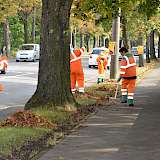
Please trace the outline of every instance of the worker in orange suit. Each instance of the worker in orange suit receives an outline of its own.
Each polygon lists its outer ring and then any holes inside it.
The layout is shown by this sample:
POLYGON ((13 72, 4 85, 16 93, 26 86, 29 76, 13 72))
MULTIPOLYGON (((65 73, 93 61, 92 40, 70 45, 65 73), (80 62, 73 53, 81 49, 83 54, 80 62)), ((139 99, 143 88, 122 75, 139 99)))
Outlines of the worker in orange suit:
POLYGON ((123 57, 121 61, 120 68, 120 76, 118 80, 117 79, 118 83, 122 78, 122 83, 121 92, 122 94, 121 99, 121 103, 127 103, 127 101, 129 106, 134 106, 134 96, 136 80, 136 62, 134 56, 130 53, 128 53, 128 49, 127 49, 124 47, 122 47, 119 51, 123 57))
POLYGON ((85 48, 83 47, 79 49, 75 49, 74 51, 71 51, 70 58, 70 73, 71 85, 71 89, 72 93, 75 93, 76 91, 76 82, 78 86, 78 92, 80 93, 84 93, 84 74, 81 61, 81 55, 84 54, 85 48))
POLYGON ((97 84, 102 83, 100 82, 104 82, 106 69, 107 61, 105 53, 101 52, 99 56, 97 57, 98 67, 98 77, 97 84))

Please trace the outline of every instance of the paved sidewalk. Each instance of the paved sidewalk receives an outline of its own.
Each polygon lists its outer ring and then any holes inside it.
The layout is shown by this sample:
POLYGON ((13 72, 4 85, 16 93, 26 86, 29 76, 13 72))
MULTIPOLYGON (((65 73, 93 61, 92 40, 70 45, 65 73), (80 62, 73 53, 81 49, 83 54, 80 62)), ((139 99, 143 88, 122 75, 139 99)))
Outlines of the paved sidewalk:
POLYGON ((121 104, 108 108, 104 110, 100 110, 96 115, 92 116, 88 119, 86 123, 82 124, 82 127, 67 137, 59 144, 42 156, 39 160, 158 160, 160 156, 160 67, 150 72, 141 83, 137 88, 136 95, 136 105, 134 109, 130 108, 126 105, 121 104))

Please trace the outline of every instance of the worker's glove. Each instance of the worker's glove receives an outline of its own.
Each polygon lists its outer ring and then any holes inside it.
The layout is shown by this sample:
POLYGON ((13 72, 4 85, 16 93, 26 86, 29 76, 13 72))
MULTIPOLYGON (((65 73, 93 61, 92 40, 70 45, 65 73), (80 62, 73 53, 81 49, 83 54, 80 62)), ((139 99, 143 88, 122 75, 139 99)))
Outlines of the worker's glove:
POLYGON ((120 77, 117 79, 117 83, 119 83, 121 81, 122 77, 120 77))

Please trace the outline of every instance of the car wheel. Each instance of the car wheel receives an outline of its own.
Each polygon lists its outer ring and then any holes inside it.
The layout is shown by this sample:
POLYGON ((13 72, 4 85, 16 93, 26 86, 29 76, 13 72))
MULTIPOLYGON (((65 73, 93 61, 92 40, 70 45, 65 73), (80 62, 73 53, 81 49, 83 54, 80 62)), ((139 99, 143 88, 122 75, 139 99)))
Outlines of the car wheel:
POLYGON ((32 61, 33 62, 37 61, 36 60, 36 57, 34 57, 32 61))
POLYGON ((16 62, 19 62, 19 60, 16 60, 16 62))

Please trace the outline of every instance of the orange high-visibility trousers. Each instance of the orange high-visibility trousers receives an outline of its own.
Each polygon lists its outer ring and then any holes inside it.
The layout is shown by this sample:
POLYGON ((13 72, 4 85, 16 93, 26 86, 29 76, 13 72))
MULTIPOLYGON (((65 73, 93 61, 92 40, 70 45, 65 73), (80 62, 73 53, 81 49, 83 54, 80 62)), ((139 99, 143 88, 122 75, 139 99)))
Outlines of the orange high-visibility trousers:
POLYGON ((133 98, 134 96, 135 91, 136 79, 122 79, 122 89, 121 87, 122 96, 128 95, 128 99, 135 99, 133 98))
POLYGON ((82 66, 80 62, 78 61, 76 61, 70 64, 71 65, 70 72, 71 85, 71 89, 73 93, 76 91, 76 83, 77 83, 79 91, 80 92, 84 92, 84 74, 82 66))
POLYGON ((76 91, 76 83, 77 83, 79 91, 80 92, 84 92, 84 74, 80 72, 79 73, 77 72, 72 72, 71 75, 71 89, 73 93, 76 91))

